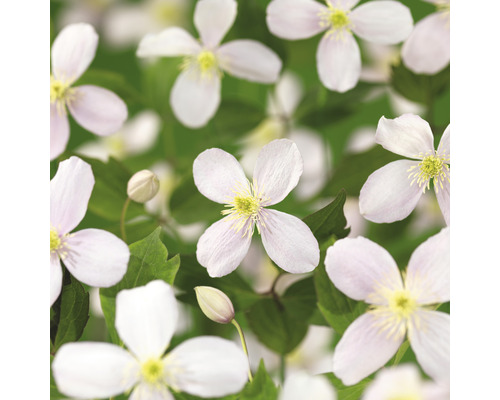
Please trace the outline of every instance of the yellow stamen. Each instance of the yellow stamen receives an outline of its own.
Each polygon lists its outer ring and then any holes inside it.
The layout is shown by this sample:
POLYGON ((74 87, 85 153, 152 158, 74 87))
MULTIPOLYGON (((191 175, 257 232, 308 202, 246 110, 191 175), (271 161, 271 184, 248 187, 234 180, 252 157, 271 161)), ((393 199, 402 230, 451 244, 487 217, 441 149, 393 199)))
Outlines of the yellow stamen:
POLYGON ((51 253, 55 253, 61 246, 61 244, 62 242, 60 237, 55 229, 50 229, 50 251, 51 253))
POLYGON ((211 51, 207 50, 203 50, 195 56, 190 56, 186 57, 181 65, 181 69, 186 70, 192 69, 193 67, 201 73, 202 78, 212 79, 217 76, 221 78, 222 74, 216 55, 211 51))
POLYGON ((417 166, 413 166, 406 171, 410 173, 408 177, 411 181, 410 186, 415 182, 421 187, 423 187, 423 191, 430 189, 430 182, 432 179, 436 192, 438 192, 440 188, 443 189, 443 183, 445 179, 450 180, 449 165, 448 167, 449 158, 444 154, 437 154, 421 156, 418 157, 423 159, 417 166))
POLYGON ((389 299, 389 309, 401 319, 408 319, 416 309, 416 300, 413 298, 408 290, 398 290, 394 291, 389 299))
POLYGON ((164 370, 164 365, 161 359, 150 359, 146 361, 141 365, 141 371, 142 379, 146 382, 150 384, 157 384, 163 380, 164 370))
POLYGON ((329 36, 333 36, 337 40, 339 39, 344 40, 344 32, 351 32, 353 25, 348 15, 350 11, 347 11, 339 8, 335 8, 328 3, 328 10, 322 11, 319 15, 321 19, 320 21, 320 25, 325 28, 329 28, 329 29, 326 35, 329 36))

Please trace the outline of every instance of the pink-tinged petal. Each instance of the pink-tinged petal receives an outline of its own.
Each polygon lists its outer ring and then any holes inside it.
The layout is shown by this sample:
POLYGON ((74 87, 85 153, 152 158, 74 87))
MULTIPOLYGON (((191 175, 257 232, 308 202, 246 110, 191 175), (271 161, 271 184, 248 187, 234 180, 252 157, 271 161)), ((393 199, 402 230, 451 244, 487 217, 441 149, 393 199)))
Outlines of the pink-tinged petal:
POLYGON ((220 67, 231 75, 251 81, 263 83, 273 83, 277 81, 282 66, 282 62, 275 52, 259 42, 252 40, 234 40, 223 45, 217 50, 217 54, 220 65, 220 67))
POLYGON ((409 114, 404 114, 396 119, 388 119, 382 116, 378 123, 375 139, 377 143, 381 145, 387 150, 400 155, 411 158, 423 158, 423 154, 434 154, 434 147, 432 131, 428 122, 417 115, 409 114))
POLYGON ((326 2, 330 4, 335 8, 339 8, 347 11, 352 9, 355 5, 359 3, 360 0, 325 0, 328 1, 326 2))
POLYGON ((69 138, 69 131, 70 133, 69 123, 66 112, 62 113, 58 112, 56 104, 51 104, 50 113, 50 160, 53 160, 57 157, 63 153, 66 148, 69 138))
POLYGON ((219 277, 227 275, 237 268, 247 253, 251 242, 251 236, 245 230, 253 223, 250 218, 240 230, 235 226, 240 221, 232 219, 228 216, 210 226, 203 234, 198 241, 196 254, 198 262, 207 269, 208 273, 211 277, 219 277))
POLYGON ((416 183, 411 184, 412 180, 408 178, 410 168, 418 165, 418 161, 400 160, 388 164, 370 175, 360 191, 359 204, 361 214, 368 220, 379 223, 390 223, 404 219, 412 212, 421 196, 423 192, 421 187, 416 183))
POLYGON ((131 354, 118 346, 108 343, 86 342, 64 344, 57 352, 52 364, 53 375, 59 391, 65 395, 81 399, 100 398, 108 398, 125 392, 131 389, 136 382, 139 371, 139 365, 131 354))
POLYGON ((402 47, 402 60, 407 67, 414 72, 420 74, 435 74, 447 66, 450 61, 450 22, 449 17, 440 13, 433 13, 420 21, 416 24, 413 31, 402 47))
POLYGON ((345 32, 342 37, 336 38, 335 34, 327 34, 322 37, 317 52, 317 65, 319 77, 324 86, 331 90, 341 92, 345 92, 355 87, 359 79, 361 71, 361 57, 359 47, 351 33, 345 32))
POLYGON ((56 229, 59 235, 67 234, 78 225, 85 215, 95 181, 92 171, 91 166, 77 157, 73 156, 66 160, 60 163, 57 171, 50 183, 50 188, 51 192, 50 197, 51 206, 50 211, 50 218, 52 227, 56 229))
POLYGON ((176 400, 173 396, 169 391, 166 386, 158 385, 151 385, 147 383, 141 383, 134 388, 134 389, 128 400, 176 400))
POLYGON ((373 1, 361 5, 351 12, 349 17, 353 25, 352 29, 355 34, 366 40, 377 43, 384 44, 395 44, 403 41, 409 36, 413 28, 413 20, 409 8, 397 1, 373 1))
POLYGON ((106 231, 98 229, 85 229, 72 234, 65 240, 68 247, 67 254, 63 259, 64 264, 71 273, 74 276, 80 281, 91 286, 100 287, 109 287, 119 282, 126 272, 130 254, 128 246, 120 239, 114 235, 106 231))
POLYGON ((264 146, 258 155, 254 170, 253 178, 256 183, 258 192, 264 199, 264 205, 267 206, 276 204, 283 200, 288 194, 297 184, 303 171, 303 163, 302 158, 296 144, 290 140, 286 139, 277 139, 264 146))
POLYGON ((411 291, 416 298, 417 303, 422 305, 446 302, 450 300, 450 233, 449 228, 444 228, 441 232, 431 237, 419 246, 414 251, 409 261, 405 284, 407 289, 411 291))
POLYGON ((77 80, 88 67, 94 58, 98 42, 98 36, 94 29, 91 25, 84 23, 77 23, 65 27, 59 34, 54 41, 51 51, 52 71, 53 75, 59 80, 73 82, 77 80))
POLYGON ((369 385, 363 394, 362 400, 400 399, 414 399, 431 400, 422 396, 422 383, 419 370, 414 364, 406 364, 395 367, 384 369, 377 373, 375 380, 369 385))
POLYGON ((178 56, 191 55, 195 54, 201 50, 200 44, 184 29, 176 27, 170 27, 156 34, 148 34, 140 41, 136 55, 139 57, 148 57, 161 56, 174 57, 178 56))
POLYGON ((408 339, 418 361, 424 372, 436 381, 449 381, 450 365, 450 315, 442 312, 419 309, 414 317, 412 322, 409 326, 408 333, 408 339))
POLYGON ((115 325, 120 337, 130 351, 134 353, 140 361, 146 361, 151 358, 157 358, 163 355, 168 346, 176 328, 178 313, 177 303, 171 286, 160 280, 155 280, 143 286, 120 291, 116 298, 116 312, 115 325))
POLYGON ((279 399, 282 400, 303 400, 307 399, 318 400, 336 400, 337 396, 335 390, 326 377, 321 375, 312 376, 301 370, 288 376, 285 381, 279 399))
POLYGON ((269 96, 268 103, 268 114, 275 116, 283 116, 292 117, 303 95, 303 89, 302 84, 297 75, 291 72, 288 71, 284 72, 276 85, 274 96, 269 96))
POLYGON ((220 397, 239 392, 247 381, 248 361, 244 353, 235 343, 217 337, 203 336, 185 341, 166 356, 164 364, 168 374, 167 383, 178 388, 183 392, 202 397, 220 397))
POLYGON ((218 203, 225 204, 231 202, 237 191, 248 191, 250 188, 244 172, 241 166, 234 156, 218 148, 213 148, 204 151, 198 155, 193 164, 193 174, 194 182, 201 194, 213 201, 218 203))
POLYGON ((127 107, 123 100, 114 93, 106 89, 91 85, 83 85, 75 88, 75 98, 67 105, 72 115, 79 124, 86 129, 98 135, 105 136, 115 133, 120 129, 127 118, 128 114, 127 107))
POLYGON ((327 28, 322 22, 320 15, 327 12, 327 7, 314 0, 272 0, 267 7, 267 25, 271 33, 281 38, 290 40, 305 39, 314 36, 327 28))
POLYGON ((212 49, 217 46, 233 24, 236 17, 237 9, 237 3, 233 0, 199 0, 196 5, 194 15, 194 23, 200 35, 201 40, 205 47, 212 49))
POLYGON ((56 254, 51 254, 50 257, 50 306, 52 306, 59 296, 61 292, 63 275, 61 266, 59 258, 56 254))
POLYGON ((450 181, 445 178, 442 182, 442 188, 440 183, 434 183, 434 188, 436 195, 437 200, 445 221, 448 226, 450 225, 450 181), (436 186, 439 185, 439 187, 436 186))
POLYGON ((175 82, 170 95, 170 103, 173 111, 177 119, 184 125, 190 128, 195 129, 204 126, 215 115, 220 103, 221 80, 218 76, 203 77, 197 70, 191 69, 183 72, 179 75, 175 82))
POLYGON ((318 243, 308 226, 298 218, 291 215, 274 210, 265 209, 260 229, 263 244, 269 257, 281 268, 286 271, 292 273, 303 273, 312 271, 318 265, 320 255, 318 243))
POLYGON ((437 154, 440 155, 445 155, 449 160, 450 154, 450 125, 448 125, 444 132, 442 136, 437 150, 437 154))
POLYGON ((387 304, 387 299, 376 295, 377 291, 383 288, 390 290, 401 290, 403 286, 401 275, 393 258, 383 247, 363 237, 347 238, 336 241, 327 251, 325 262, 326 271, 333 284, 344 293, 351 298, 373 304, 387 304))
POLYGON ((380 368, 386 364, 396 352, 403 342, 404 336, 388 337, 387 332, 380 329, 380 325, 386 322, 370 313, 366 313, 359 317, 348 327, 335 349, 333 360, 333 372, 347 386, 355 384, 380 368))
POLYGON ((126 154, 134 155, 144 152, 152 147, 156 141, 162 125, 161 119, 155 111, 145 110, 138 113, 133 119, 129 120, 121 130, 126 154))

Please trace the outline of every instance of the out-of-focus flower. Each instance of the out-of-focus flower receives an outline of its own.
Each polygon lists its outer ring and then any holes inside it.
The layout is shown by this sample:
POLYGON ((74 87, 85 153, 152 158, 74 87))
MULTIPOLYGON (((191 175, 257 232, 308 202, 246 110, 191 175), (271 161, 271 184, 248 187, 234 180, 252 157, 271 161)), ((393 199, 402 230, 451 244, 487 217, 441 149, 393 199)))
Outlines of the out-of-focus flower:
POLYGON ((213 321, 222 324, 228 324, 234 319, 235 313, 233 305, 228 296, 220 290, 216 288, 205 286, 196 286, 195 290, 198 303, 201 309, 206 316, 213 321))
POLYGON ((374 381, 370 383, 363 393, 362 400, 389 400, 398 399, 431 400, 449 400, 449 385, 445 383, 437 383, 430 381, 422 381, 417 367, 411 364, 406 364, 382 370, 377 374, 374 381))
POLYGON ((320 375, 312 376, 302 370, 293 374, 286 378, 278 400, 302 400, 306 399, 311 400, 336 400, 337 398, 336 392, 334 388, 330 383, 326 377, 320 375))
POLYGON ((360 51, 352 32, 363 39, 377 43, 386 44, 396 44, 406 39, 412 30, 413 22, 410 11, 407 7, 396 1, 374 1, 363 4, 352 10, 359 0, 326 0, 326 6, 312 0, 273 0, 267 8, 267 23, 271 32, 279 37, 290 40, 305 39, 326 31, 320 42, 317 52, 317 66, 319 77, 324 86, 331 90, 342 92, 349 90, 356 86, 361 72, 361 58, 360 51))
POLYGON ((435 74, 447 66, 450 61, 450 0, 424 0, 436 5, 438 11, 427 16, 416 24, 413 31, 403 45, 402 50, 402 57, 403 61, 408 68, 418 74, 435 74))
POLYGON ((369 310, 357 319, 348 327, 335 349, 333 359, 333 373, 347 385, 353 385, 383 366, 396 352, 407 335, 411 346, 420 365, 427 374, 437 381, 449 381, 449 340, 450 318, 449 314, 433 310, 430 306, 449 301, 450 254, 449 241, 449 228, 445 228, 439 233, 421 244, 413 253, 409 261, 407 272, 403 280, 395 262, 388 252, 377 244, 363 237, 341 239, 328 249, 325 261, 326 270, 330 279, 337 288, 351 298, 364 301, 370 305, 369 310))
POLYGON ((82 220, 86 212, 89 199, 95 182, 90 165, 86 163, 77 157, 73 157, 60 163, 56 174, 50 183, 51 192, 50 227, 50 247, 51 279, 50 304, 53 304, 61 292, 62 276, 61 260, 72 275, 82 282, 95 287, 109 287, 119 282, 126 272, 130 253, 128 247, 123 241, 107 231, 96 229, 84 229, 75 233, 70 233, 82 220))
POLYGON ((99 159, 105 162, 111 157, 119 160, 145 152, 151 148, 157 139, 161 125, 161 121, 158 115, 154 111, 146 110, 140 112, 135 116, 126 122, 119 131, 109 136, 99 138, 96 140, 85 143, 76 149, 77 153, 85 156, 99 159))
POLYGON ((159 180, 157 176, 152 172, 148 170, 141 170, 136 173, 132 176, 128 182, 127 187, 127 194, 129 198, 136 202, 144 203, 150 200, 158 193, 159 187, 159 180))
POLYGON ((359 207, 359 199, 352 197, 347 197, 346 201, 344 205, 344 214, 347 221, 347 226, 350 227, 350 232, 348 236, 352 238, 365 235, 367 231, 368 223, 366 219, 360 214, 359 207))
POLYGON ((236 77, 260 83, 274 83, 278 78, 282 64, 277 55, 265 45, 253 40, 236 40, 220 45, 222 39, 233 24, 236 16, 237 4, 235 0, 200 0, 196 5, 194 16, 194 23, 201 37, 201 44, 182 28, 174 27, 168 28, 158 34, 149 34, 141 40, 137 53, 138 57, 166 56, 170 57, 183 56, 182 72, 175 82, 170 95, 170 103, 174 113, 181 123, 191 128, 201 128, 215 115, 220 103, 221 80, 223 71, 236 77))
POLYGON ((50 159, 52 160, 58 156, 65 150, 69 137, 69 124, 66 107, 78 123, 86 129, 100 136, 108 136, 119 130, 127 118, 127 108, 124 102, 114 93, 106 89, 92 85, 72 86, 88 67, 94 58, 97 46, 98 37, 93 27, 84 23, 68 25, 59 34, 54 41, 51 52, 52 73, 50 79, 50 114, 51 118, 50 159))
POLYGON ((58 25, 60 29, 68 25, 78 23, 87 23, 97 28, 99 32, 104 18, 107 12, 113 5, 120 0, 65 0, 59 15, 58 25))
POLYGON ((247 380, 247 360, 245 354, 232 342, 216 337, 205 336, 187 340, 165 355, 176 326, 178 313, 177 305, 172 288, 164 282, 157 280, 144 286, 122 291, 117 295, 115 325, 118 333, 128 350, 113 344, 92 342, 65 343, 57 352, 52 365, 54 378, 61 393, 80 398, 106 398, 133 390, 130 398, 143 400, 164 399, 172 399, 169 389, 205 397, 220 397, 240 391, 247 380))
POLYGON ((374 127, 364 126, 359 128, 352 132, 348 139, 345 150, 348 153, 361 153, 366 151, 374 147, 376 143, 375 138, 376 129, 374 127))
POLYGON ((360 192, 360 212, 366 219, 379 223, 384 222, 388 223, 404 219, 412 212, 423 193, 429 188, 432 180, 438 202, 444 217, 449 226, 449 220, 450 204, 449 200, 450 190, 450 126, 444 132, 437 150, 434 150, 434 144, 433 135, 429 124, 417 115, 405 114, 395 119, 387 119, 383 116, 379 121, 376 134, 376 142, 391 152, 421 161, 409 160, 401 160, 392 162, 372 173, 368 178, 360 192))
POLYGON ((280 267, 289 273, 311 272, 319 264, 319 246, 309 227, 299 219, 291 215, 267 208, 282 201, 297 184, 302 173, 302 159, 296 145, 288 139, 278 139, 263 147, 257 159, 254 171, 252 185, 247 179, 241 166, 233 156, 223 150, 215 148, 206 150, 197 157, 193 165, 194 181, 199 191, 210 200, 226 205, 226 209, 222 213, 225 217, 208 228, 198 241, 197 250, 197 261, 207 269, 210 276, 217 277, 224 276, 235 270, 248 252, 255 225, 262 236, 263 245, 270 258, 280 267))
POLYGON ((415 237, 436 228, 442 228, 447 225, 435 196, 428 192, 427 192, 422 195, 420 200, 416 205, 414 213, 415 213, 414 217, 409 224, 406 231, 410 237, 415 237))

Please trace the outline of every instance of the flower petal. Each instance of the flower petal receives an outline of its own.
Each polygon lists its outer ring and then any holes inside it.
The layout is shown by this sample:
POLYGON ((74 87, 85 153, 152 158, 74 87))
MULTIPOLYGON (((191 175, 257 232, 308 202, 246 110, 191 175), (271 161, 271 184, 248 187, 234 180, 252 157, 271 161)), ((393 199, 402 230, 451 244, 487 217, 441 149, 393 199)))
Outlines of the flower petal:
POLYGON ((446 155, 449 159, 450 155, 450 125, 448 125, 444 132, 442 136, 437 150, 437 154, 440 155, 446 155))
POLYGON ((307 225, 299 219, 291 215, 274 210, 266 209, 264 212, 260 230, 262 238, 263 244, 269 257, 281 268, 286 271, 292 273, 303 273, 312 271, 318 265, 320 255, 318 242, 307 225))
POLYGON ((263 195, 265 203, 263 205, 267 206, 276 204, 283 200, 288 194, 297 184, 303 171, 303 163, 302 158, 296 144, 290 140, 286 139, 279 139, 271 142, 264 146, 258 155, 254 170, 253 178, 257 185, 257 191, 263 195))
POLYGON ((411 181, 408 177, 408 169, 418 165, 417 161, 403 160, 392 162, 377 170, 368 177, 360 192, 359 204, 361 214, 368 220, 379 223, 389 223, 401 220, 405 218, 412 212, 416 205, 422 194, 422 189, 419 185, 415 183, 411 186, 411 181))
POLYGON ((193 174, 194 182, 201 194, 213 201, 223 204, 229 203, 235 197, 235 191, 242 190, 249 190, 248 181, 241 166, 234 156, 218 148, 212 148, 205 151, 198 155, 193 164, 193 174))
POLYGON ((322 23, 320 15, 328 10, 324 5, 312 0, 272 0, 267 7, 267 25, 271 33, 281 38, 292 40, 309 38, 327 29, 322 23))
POLYGON ((161 118, 154 112, 150 110, 145 110, 140 112, 125 124, 122 130, 123 134, 123 139, 126 153, 132 155, 139 154, 151 148, 156 141, 161 128, 161 118))
POLYGON ((448 18, 440 13, 433 13, 418 22, 415 26, 413 31, 402 47, 402 59, 404 63, 409 69, 418 74, 434 74, 446 67, 450 61, 450 33, 449 16, 448 18))
POLYGON ((58 35, 54 41, 51 51, 52 72, 56 79, 66 82, 73 82, 77 80, 88 67, 94 58, 98 42, 98 36, 94 29, 91 25, 84 23, 79 23, 66 26, 58 35))
POLYGON ((401 366, 387 368, 380 371, 373 382, 371 382, 363 394, 362 400, 372 400, 406 398, 408 399, 415 398, 431 400, 426 397, 422 396, 422 384, 418 368, 413 364, 399 365, 401 366))
POLYGON ((449 228, 444 228, 441 232, 431 237, 419 246, 414 251, 409 261, 406 280, 406 287, 415 295, 418 304, 435 304, 450 301, 450 235, 449 228))
POLYGON ((399 290, 403 288, 403 284, 399 270, 392 256, 382 247, 376 243, 363 237, 347 238, 336 241, 333 246, 329 247, 326 254, 325 265, 328 276, 334 285, 341 291, 351 298, 373 304, 387 304, 387 300, 375 295, 377 291, 382 288, 393 290, 399 290))
POLYGON ((345 92, 355 87, 359 79, 361 71, 361 57, 359 47, 351 33, 345 32, 343 36, 337 39, 334 34, 331 35, 327 34, 323 36, 317 50, 317 66, 319 77, 324 86, 331 90, 341 92, 345 92))
POLYGON ((145 57, 164 56, 171 57, 189 55, 195 54, 201 50, 200 44, 184 29, 176 27, 170 27, 156 34, 148 34, 140 41, 136 55, 139 57, 145 57))
POLYGON ((413 20, 409 8, 397 1, 375 1, 362 4, 350 13, 349 17, 353 25, 352 31, 360 37, 366 40, 382 44, 395 44, 403 41, 409 36, 413 28, 413 20))
POLYGON ((56 104, 51 104, 50 115, 50 160, 54 160, 54 159, 63 153, 66 148, 69 138, 69 122, 65 111, 62 115, 58 112, 56 104))
POLYGON ((298 400, 311 399, 332 400, 336 400, 337 396, 335 390, 326 377, 321 375, 311 376, 303 371, 299 371, 292 374, 286 378, 282 391, 279 398, 281 400, 298 400))
POLYGON ((333 372, 347 386, 355 384, 380 368, 385 365, 396 352, 402 343, 405 335, 390 337, 389 339, 386 332, 380 329, 380 324, 385 322, 370 313, 366 313, 359 317, 347 328, 335 349, 333 359, 333 372))
POLYGON ((421 154, 430 153, 434 153, 433 135, 429 123, 417 115, 409 114, 404 114, 396 119, 388 119, 381 117, 378 123, 375 139, 377 143, 381 145, 387 150, 406 157, 422 159, 421 154))
POLYGON ((436 183, 434 184, 434 188, 438 202, 440 208, 444 218, 447 225, 450 225, 450 184, 449 180, 445 178, 442 183, 442 187, 437 188, 436 183))
POLYGON ((109 287, 119 282, 126 272, 130 254, 129 249, 125 242, 109 232, 99 229, 85 229, 72 234, 65 240, 68 246, 67 254, 63 261, 68 270, 80 281, 89 285, 97 287, 109 287))
POLYGON ((91 166, 77 157, 73 156, 66 160, 60 163, 57 171, 50 183, 50 204, 51 202, 50 215, 51 225, 57 230, 59 235, 67 234, 78 225, 85 215, 95 181, 92 171, 91 166))
POLYGON ((275 116, 283 116, 291 117, 299 104, 303 94, 303 86, 297 75, 289 71, 285 71, 279 80, 276 85, 274 96, 270 96, 268 100, 268 114, 275 116))
POLYGON ((413 323, 409 325, 408 336, 411 346, 422 369, 432 378, 437 381, 448 381, 450 370, 450 315, 442 312, 419 309, 413 319, 413 323))
POLYGON ((179 390, 193 395, 205 397, 220 397, 238 392, 242 389, 247 380, 248 366, 248 361, 244 353, 235 343, 217 337, 204 336, 184 341, 165 357, 165 366, 173 382, 166 382, 175 385, 179 390))
POLYGON ((155 280, 143 286, 120 291, 116 298, 116 312, 115 325, 119 335, 125 344, 137 357, 141 361, 162 356, 168 346, 176 328, 178 316, 178 307, 172 287, 163 281, 155 280))
POLYGON ((343 10, 350 10, 361 0, 325 0, 328 1, 326 2, 330 4, 335 8, 339 8, 343 10))
POLYGON ((217 54, 221 68, 234 76, 251 81, 263 83, 273 83, 277 81, 282 65, 280 58, 271 49, 259 42, 252 40, 234 40, 223 45, 217 50, 217 54))
POLYGON ((251 219, 247 220, 244 227, 238 231, 234 224, 239 222, 228 216, 210 226, 203 234, 198 241, 196 254, 198 262, 207 269, 208 273, 211 277, 220 277, 228 274, 237 268, 247 253, 251 242, 251 235, 245 233, 248 226, 253 223, 251 219))
POLYGON ((52 364, 53 375, 60 392, 68 396, 80 398, 107 398, 130 390, 136 382, 139 366, 131 354, 118 346, 106 343, 86 342, 64 344, 58 351, 52 364))
POLYGON ((174 396, 170 393, 166 387, 162 385, 151 385, 147 383, 141 383, 134 388, 134 389, 128 400, 175 400, 174 396))
POLYGON ((128 116, 127 107, 123 100, 114 93, 106 89, 91 85, 83 85, 75 88, 75 99, 68 103, 68 107, 72 115, 79 124, 86 129, 98 135, 105 136, 115 133, 121 128, 128 116))
POLYGON ((61 266, 59 258, 56 254, 51 254, 50 259, 50 306, 52 306, 59 296, 61 292, 63 275, 61 266))
POLYGON ((199 33, 204 46, 212 49, 219 44, 222 39, 233 24, 235 20, 237 11, 237 3, 233 0, 201 0, 197 2, 194 13, 194 23, 199 33))
MULTIPOLYGON (((181 73, 176 80, 172 89, 170 96, 170 104, 177 119, 184 125, 190 128, 199 128, 203 126, 215 115, 220 103, 221 82, 219 76, 204 77, 194 69, 190 69, 181 73)), ((209 0, 202 0, 204 2, 209 0)))

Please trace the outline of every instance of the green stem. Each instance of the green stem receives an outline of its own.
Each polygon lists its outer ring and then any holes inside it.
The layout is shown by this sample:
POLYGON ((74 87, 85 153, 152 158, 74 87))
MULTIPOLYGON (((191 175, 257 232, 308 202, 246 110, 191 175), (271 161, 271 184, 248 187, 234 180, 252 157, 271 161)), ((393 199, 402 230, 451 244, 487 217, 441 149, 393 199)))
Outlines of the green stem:
POLYGON ((126 242, 125 220, 126 212, 131 200, 128 196, 123 206, 120 219, 120 228, 122 239, 126 242))
POLYGON ((234 318, 231 322, 236 328, 239 334, 243 349, 244 352, 247 357, 249 365, 248 372, 249 381, 252 383, 253 379, 250 367, 250 362, 246 343, 243 332, 240 325, 239 324, 234 318))

